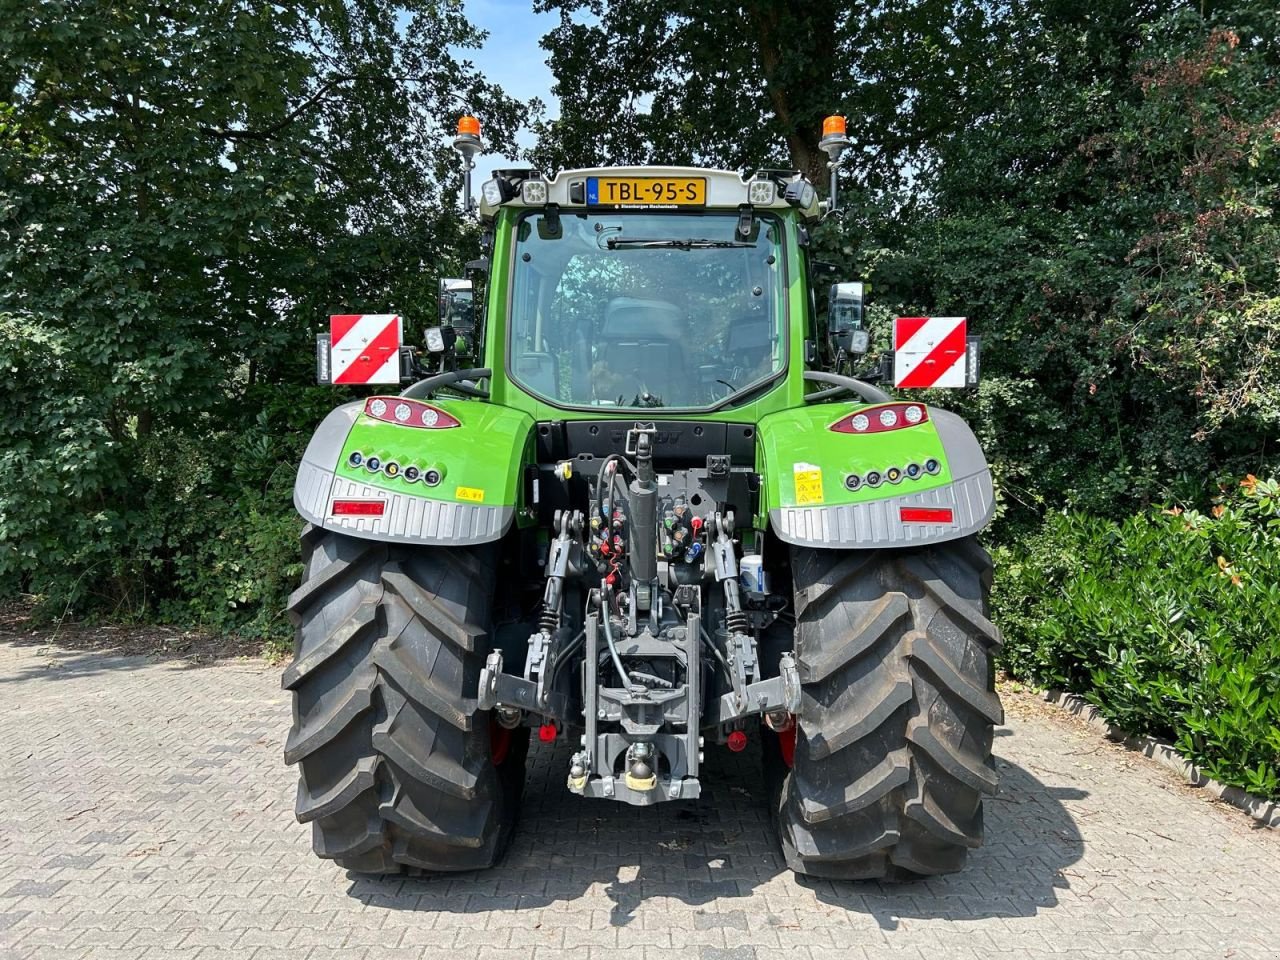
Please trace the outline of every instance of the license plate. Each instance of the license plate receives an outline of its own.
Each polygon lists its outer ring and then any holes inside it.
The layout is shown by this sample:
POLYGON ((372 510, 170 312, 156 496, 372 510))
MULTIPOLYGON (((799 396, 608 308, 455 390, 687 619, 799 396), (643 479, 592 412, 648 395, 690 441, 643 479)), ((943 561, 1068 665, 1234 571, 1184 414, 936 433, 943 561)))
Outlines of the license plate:
POLYGON ((706 178, 684 177, 593 177, 587 179, 586 197, 588 206, 635 207, 667 207, 704 206, 706 202, 706 178))

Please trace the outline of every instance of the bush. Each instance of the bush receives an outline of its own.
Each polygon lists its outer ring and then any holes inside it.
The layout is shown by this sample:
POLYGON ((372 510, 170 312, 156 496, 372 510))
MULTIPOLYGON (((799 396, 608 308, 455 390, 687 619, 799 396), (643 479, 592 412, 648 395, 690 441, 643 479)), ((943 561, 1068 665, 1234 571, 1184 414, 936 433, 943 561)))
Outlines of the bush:
POLYGON ((1237 489, 1225 491, 1207 513, 1174 505, 1115 522, 1078 514, 1055 514, 1021 547, 998 549, 999 575, 993 602, 1006 638, 1004 665, 1011 674, 1081 694, 1120 728, 1169 740, 1215 778, 1265 796, 1280 798, 1280 483, 1249 477, 1237 489))
POLYGON ((292 634, 283 607, 300 574, 297 534, 302 525, 290 502, 295 469, 315 424, 336 401, 330 389, 277 384, 239 385, 226 402, 180 426, 160 424, 141 434, 134 419, 121 424, 113 415, 64 329, 38 318, 0 313, 0 402, 10 413, 0 431, 0 600, 22 591, 38 596, 37 617, 87 616, 120 621, 161 620, 280 643, 292 634))

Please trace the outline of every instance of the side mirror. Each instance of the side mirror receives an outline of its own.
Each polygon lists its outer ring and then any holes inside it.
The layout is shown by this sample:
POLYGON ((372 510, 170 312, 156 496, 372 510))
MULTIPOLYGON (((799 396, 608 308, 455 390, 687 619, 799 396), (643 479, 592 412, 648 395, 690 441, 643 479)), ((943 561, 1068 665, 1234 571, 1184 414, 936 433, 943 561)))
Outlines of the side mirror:
POLYGON ((869 331, 864 328, 864 284, 860 282, 845 282, 831 285, 828 300, 828 333, 834 353, 842 351, 846 354, 865 354, 869 348, 869 331))
POLYGON ((448 278, 439 280, 439 325, 451 327, 461 335, 465 336, 473 331, 475 326, 474 301, 474 291, 472 282, 465 279, 448 278))
POLYGON ((438 308, 440 325, 426 329, 426 346, 429 352, 438 353, 455 350, 461 354, 469 354, 474 350, 475 317, 473 284, 469 279, 448 278, 439 280, 438 308))

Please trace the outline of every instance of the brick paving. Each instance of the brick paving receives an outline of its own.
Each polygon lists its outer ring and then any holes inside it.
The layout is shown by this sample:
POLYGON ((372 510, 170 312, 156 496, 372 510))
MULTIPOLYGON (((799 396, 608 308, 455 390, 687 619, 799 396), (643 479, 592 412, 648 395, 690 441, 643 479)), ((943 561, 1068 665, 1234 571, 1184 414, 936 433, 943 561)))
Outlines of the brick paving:
POLYGON ((708 792, 700 802, 641 810, 568 796, 562 789, 568 751, 541 748, 533 754, 522 822, 506 862, 487 873, 410 880, 355 878, 311 856, 308 830, 293 821, 294 774, 280 759, 290 710, 275 670, 253 660, 204 666, 0 643, 0 957, 289 960, 431 958, 455 960, 625 957, 748 960, 778 955, 816 960, 1089 957, 1280 958, 1280 838, 1174 781, 1165 771, 1026 697, 1013 697, 997 745, 1003 792, 987 806, 987 842, 961 874, 909 886, 800 881, 782 867, 759 796, 758 756, 709 751, 708 792))

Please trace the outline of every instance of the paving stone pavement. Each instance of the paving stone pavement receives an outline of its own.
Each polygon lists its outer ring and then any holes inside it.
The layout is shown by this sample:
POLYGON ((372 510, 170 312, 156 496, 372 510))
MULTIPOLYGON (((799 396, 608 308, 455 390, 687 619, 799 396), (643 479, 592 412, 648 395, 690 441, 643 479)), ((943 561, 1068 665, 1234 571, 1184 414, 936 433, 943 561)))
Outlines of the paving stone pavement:
POLYGON ((0 643, 0 958, 127 958, 131 960, 439 958, 454 960, 624 957, 642 959, 750 960, 778 955, 816 960, 1089 957, 1280 958, 1280 835, 1252 828, 1241 814, 1210 804, 1154 765, 1027 698, 1014 698, 997 743, 1003 790, 987 807, 987 843, 958 875, 907 886, 800 881, 782 867, 759 795, 758 755, 709 752, 708 793, 700 802, 639 810, 570 796, 562 790, 568 750, 539 748, 532 759, 523 817, 506 862, 487 873, 407 880, 352 877, 310 854, 308 829, 293 820, 294 773, 280 759, 290 711, 275 670, 253 660, 203 666, 0 643))

